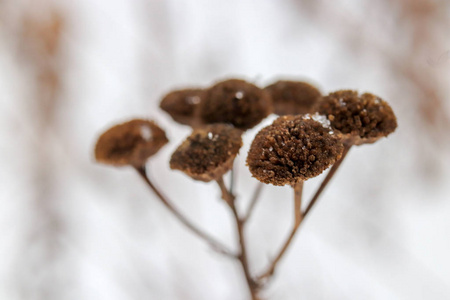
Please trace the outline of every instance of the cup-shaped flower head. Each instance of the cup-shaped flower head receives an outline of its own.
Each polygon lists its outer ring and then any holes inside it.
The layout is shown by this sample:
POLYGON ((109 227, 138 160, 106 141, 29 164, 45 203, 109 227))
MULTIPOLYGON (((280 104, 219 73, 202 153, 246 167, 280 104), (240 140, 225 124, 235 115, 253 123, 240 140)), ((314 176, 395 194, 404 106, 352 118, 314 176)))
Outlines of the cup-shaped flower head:
POLYGON ((280 186, 288 184, 293 185, 298 182, 307 180, 320 174, 341 157, 343 150, 343 146, 340 138, 327 126, 329 125, 322 121, 327 119, 323 116, 298 115, 296 116, 288 115, 290 116, 282 116, 277 119, 270 125, 262 129, 256 136, 251 145, 247 159, 247 164, 253 177, 264 183, 280 186))
POLYGON ((329 94, 328 96, 324 97, 318 106, 318 113, 326 115, 330 122, 332 128, 342 133, 346 143, 350 144, 358 145, 366 143, 372 143, 382 137, 385 137, 396 130, 397 124, 396 117, 391 107, 382 99, 370 93, 365 93, 359 96, 358 92, 350 90, 341 90, 329 94))
POLYGON ((202 101, 204 97, 204 89, 184 89, 182 90, 176 90, 169 93, 165 95, 160 104, 160 108, 165 111, 171 116, 173 120, 181 124, 192 126, 194 127, 199 125, 200 120, 199 113, 199 106, 202 101))
POLYGON ((95 147, 95 157, 98 162, 118 166, 130 165, 136 167, 140 167, 144 165, 149 157, 157 153, 164 145, 169 142, 164 131, 152 121, 139 119, 135 119, 124 123, 113 126, 101 135, 98 140, 95 147))
POLYGON ((231 124, 237 128, 244 130, 250 129, 259 123, 272 112, 272 102, 270 96, 267 92, 252 84, 242 80, 232 79, 220 82, 214 85, 206 91, 206 95, 204 100, 201 104, 200 112, 202 120, 205 124, 220 123, 227 123, 231 124))
POLYGON ((281 80, 283 81, 278 81, 266 87, 265 90, 268 91, 271 96, 273 102, 274 112, 279 115, 293 115, 310 113, 314 113, 315 107, 321 98, 322 96, 320 91, 309 83, 296 81, 289 81, 281 80))
POLYGON ((212 124, 194 130, 190 136, 178 147, 171 157, 170 164, 171 169, 176 169, 182 171, 194 179, 206 182, 219 179, 224 174, 232 168, 233 162, 242 144, 242 131, 227 124, 212 124))

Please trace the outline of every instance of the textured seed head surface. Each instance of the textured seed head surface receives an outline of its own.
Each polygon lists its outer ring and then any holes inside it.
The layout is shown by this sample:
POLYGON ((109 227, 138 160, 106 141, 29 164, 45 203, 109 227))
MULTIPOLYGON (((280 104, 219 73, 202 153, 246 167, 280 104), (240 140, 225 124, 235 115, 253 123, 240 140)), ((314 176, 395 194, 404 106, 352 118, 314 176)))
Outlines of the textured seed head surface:
POLYGON ((242 80, 234 79, 230 79, 216 84, 206 91, 205 99, 202 103, 200 109, 202 121, 207 124, 216 123, 229 123, 238 128, 244 130, 250 129, 259 123, 272 112, 272 102, 269 94, 265 91, 252 84, 242 80))
POLYGON ((124 123, 113 126, 101 135, 98 140, 95 147, 95 157, 98 162, 118 166, 131 165, 137 167, 143 166, 149 157, 157 153, 168 141, 164 131, 152 121, 139 119, 135 119, 124 123))
POLYGON ((188 125, 196 124, 199 120, 199 116, 197 116, 197 112, 200 104, 204 97, 204 89, 184 89, 182 90, 176 90, 171 92, 164 96, 160 104, 160 108, 165 111, 177 122, 181 124, 188 125))
POLYGON ((242 145, 242 131, 227 124, 213 124, 201 128, 195 129, 192 133, 176 150, 173 154, 170 161, 170 167, 184 172, 192 178, 206 182, 220 178, 224 174, 231 169, 233 161, 242 145))
POLYGON ((295 115, 300 114, 313 113, 316 105, 318 103, 322 96, 318 89, 310 84, 305 82, 280 80, 266 87, 265 90, 268 91, 272 99, 275 113, 279 115, 295 115))
POLYGON ((386 136, 395 131, 397 124, 396 117, 388 103, 373 94, 367 93, 360 95, 356 91, 348 90, 343 90, 334 92, 323 98, 318 107, 318 112, 327 116, 330 121, 332 128, 339 131, 343 134, 347 134, 358 138, 373 141, 384 136, 386 136))
POLYGON ((298 115, 296 116, 282 116, 275 120, 273 124, 264 128, 258 133, 253 141, 248 154, 247 160, 247 164, 253 176, 260 181, 264 183, 280 186, 288 184, 292 185, 300 181, 303 181, 316 176, 320 174, 342 156, 343 146, 339 138, 330 129, 320 122, 315 120, 308 115, 298 115))

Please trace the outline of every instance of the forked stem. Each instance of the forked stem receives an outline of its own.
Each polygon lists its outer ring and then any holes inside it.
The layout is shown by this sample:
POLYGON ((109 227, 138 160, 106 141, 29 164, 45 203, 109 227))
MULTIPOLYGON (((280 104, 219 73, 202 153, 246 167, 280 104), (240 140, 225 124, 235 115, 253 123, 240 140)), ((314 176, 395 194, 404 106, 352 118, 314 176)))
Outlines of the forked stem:
POLYGON ((164 205, 181 223, 193 233, 206 242, 216 251, 220 253, 233 258, 237 258, 237 255, 231 251, 224 245, 208 234, 197 227, 182 214, 155 186, 148 177, 146 170, 144 166, 140 167, 135 167, 136 170, 143 179, 152 190, 158 198, 164 205))
POLYGON ((340 166, 344 159, 348 153, 352 145, 345 145, 344 148, 341 158, 333 165, 323 181, 322 182, 318 189, 309 203, 303 214, 303 217, 307 217, 306 216, 310 211, 331 179, 334 175, 340 166))
POLYGON ((289 235, 287 239, 282 246, 278 253, 272 261, 267 269, 261 275, 257 277, 257 280, 260 281, 267 278, 270 278, 274 273, 278 263, 282 259, 293 239, 303 219, 303 215, 301 209, 302 198, 303 184, 303 180, 298 182, 293 185, 294 191, 294 224, 289 235))
POLYGON ((238 258, 242 267, 252 300, 261 300, 258 296, 258 286, 252 277, 250 273, 245 239, 244 234, 244 221, 240 218, 236 208, 235 201, 235 197, 226 187, 223 180, 223 176, 217 180, 217 181, 222 193, 222 199, 227 203, 231 210, 236 224, 238 234, 240 251, 240 255, 238 255, 238 258))

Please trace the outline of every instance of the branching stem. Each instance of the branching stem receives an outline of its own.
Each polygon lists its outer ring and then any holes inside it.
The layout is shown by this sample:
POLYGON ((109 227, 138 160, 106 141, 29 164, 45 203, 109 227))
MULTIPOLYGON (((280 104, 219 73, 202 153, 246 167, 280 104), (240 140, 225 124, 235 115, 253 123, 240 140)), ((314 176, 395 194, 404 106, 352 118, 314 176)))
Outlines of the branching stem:
POLYGON ((303 214, 303 217, 307 217, 306 216, 310 211, 313 206, 316 202, 323 191, 340 166, 344 159, 348 153, 351 147, 351 145, 344 145, 344 150, 340 159, 333 165, 323 181, 322 182, 318 189, 309 203, 303 214))
POLYGON ((193 233, 206 242, 216 251, 229 257, 234 258, 239 257, 231 251, 224 245, 208 234, 197 227, 182 214, 155 186, 151 181, 147 175, 146 169, 143 165, 142 167, 137 167, 136 170, 143 179, 152 190, 158 198, 175 217, 187 228, 193 233))
POLYGON ((266 271, 257 277, 258 282, 259 281, 270 278, 273 275, 278 263, 283 257, 285 253, 292 241, 303 219, 303 215, 301 211, 302 196, 303 186, 303 181, 300 181, 293 185, 294 191, 294 224, 288 237, 278 253, 272 261, 266 271))
POLYGON ((231 210, 236 224, 238 234, 240 250, 240 254, 238 258, 242 267, 252 300, 259 300, 258 293, 258 284, 255 282, 250 273, 245 239, 244 234, 244 221, 240 218, 236 208, 235 201, 235 196, 227 189, 225 185, 222 177, 217 180, 217 181, 222 193, 222 199, 227 203, 231 210))

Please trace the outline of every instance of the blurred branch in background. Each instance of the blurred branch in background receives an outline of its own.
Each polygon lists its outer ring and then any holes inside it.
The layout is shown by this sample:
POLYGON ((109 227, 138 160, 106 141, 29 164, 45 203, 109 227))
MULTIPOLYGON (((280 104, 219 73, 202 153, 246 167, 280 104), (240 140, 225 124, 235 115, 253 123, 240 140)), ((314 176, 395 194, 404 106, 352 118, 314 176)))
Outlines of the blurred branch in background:
POLYGON ((64 16, 56 6, 46 1, 33 2, 27 3, 23 1, 14 5, 9 1, 10 6, 3 10, 2 21, 3 27, 12 44, 12 51, 16 50, 17 65, 23 75, 24 81, 17 83, 20 89, 29 89, 30 97, 25 100, 25 120, 21 120, 22 125, 31 127, 36 143, 28 149, 27 158, 28 166, 23 175, 30 178, 27 188, 32 195, 29 205, 30 214, 25 235, 24 248, 16 257, 17 261, 15 282, 18 286, 23 299, 64 299, 64 285, 68 273, 67 267, 64 263, 64 254, 60 241, 65 229, 64 218, 60 213, 60 200, 57 196, 58 168, 52 152, 53 148, 51 136, 57 126, 55 122, 55 112, 62 99, 63 63, 61 55, 61 36, 65 26, 64 16))
POLYGON ((299 8, 311 12, 309 16, 318 26, 325 27, 338 35, 354 54, 359 55, 364 52, 377 54, 387 69, 386 73, 396 84, 392 88, 397 100, 409 104, 414 104, 418 114, 418 122, 425 126, 427 132, 431 134, 434 142, 438 145, 442 138, 449 138, 445 130, 449 124, 448 108, 446 109, 444 96, 448 90, 447 81, 442 77, 442 73, 430 66, 430 57, 433 53, 436 58, 431 60, 437 62, 440 56, 449 46, 446 38, 450 24, 447 12, 450 5, 448 1, 436 0, 407 0, 385 1, 377 3, 361 4, 365 13, 360 15, 350 12, 337 3, 331 4, 327 1, 298 0, 299 8), (381 29, 385 29, 383 35, 377 34, 381 29), (403 91, 415 90, 408 95, 403 91))
MULTIPOLYGON (((64 219, 59 213, 58 208, 60 204, 54 194, 56 178, 55 169, 50 167, 52 163, 52 156, 51 147, 39 147, 35 153, 35 162, 33 172, 35 187, 35 201, 32 205, 34 212, 34 221, 30 221, 30 240, 26 252, 31 251, 23 257, 22 270, 28 275, 21 278, 25 280, 23 290, 26 294, 34 295, 37 299, 61 299, 65 292, 63 288, 67 270, 60 262, 63 258, 62 247, 59 240, 64 231, 64 219), (43 282, 26 282, 27 276, 41 277, 43 282), (35 250, 39 254, 31 255, 35 250)), ((33 126, 35 134, 39 135, 42 144, 51 143, 49 137, 56 126, 54 116, 56 108, 62 100, 61 96, 62 84, 62 64, 59 54, 61 39, 61 32, 64 26, 63 16, 49 5, 48 11, 43 11, 42 15, 36 14, 31 10, 25 11, 21 20, 22 27, 18 35, 19 49, 19 54, 31 68, 31 74, 35 82, 35 98, 30 100, 36 103, 32 105, 35 110, 33 126)))

